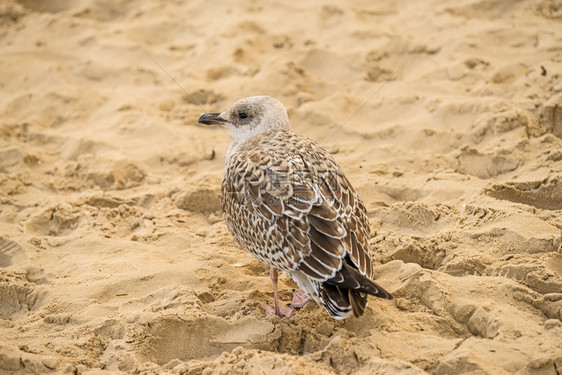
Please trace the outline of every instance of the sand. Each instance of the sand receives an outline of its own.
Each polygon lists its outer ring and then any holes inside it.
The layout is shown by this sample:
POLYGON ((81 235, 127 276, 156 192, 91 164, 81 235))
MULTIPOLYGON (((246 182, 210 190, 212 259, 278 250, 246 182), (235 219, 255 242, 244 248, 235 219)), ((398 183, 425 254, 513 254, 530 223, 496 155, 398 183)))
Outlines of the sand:
MULTIPOLYGON (((562 4, 559 0, 380 2, 261 2, 54 0, 4 0, 0 5, 0 373, 273 374, 562 374, 562 4), (221 112, 241 97, 266 94, 284 102, 296 131, 316 139, 332 152, 365 202, 372 229, 371 247, 378 282, 395 295, 392 301, 372 299, 364 317, 337 322, 312 302, 291 320, 265 316, 260 304, 273 299, 268 269, 235 243, 222 219, 219 194, 229 135, 219 129, 196 124, 201 112, 221 112)), ((288 303, 294 285, 288 277, 280 276, 281 297, 288 303)))

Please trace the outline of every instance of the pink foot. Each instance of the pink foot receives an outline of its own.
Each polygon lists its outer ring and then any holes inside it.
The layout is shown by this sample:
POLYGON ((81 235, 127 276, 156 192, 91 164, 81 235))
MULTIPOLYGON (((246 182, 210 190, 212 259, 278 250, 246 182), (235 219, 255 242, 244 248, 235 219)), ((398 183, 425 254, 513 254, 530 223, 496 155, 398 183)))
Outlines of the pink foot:
POLYGON ((293 297, 292 302, 287 305, 296 308, 300 308, 304 307, 307 303, 311 301, 311 298, 307 296, 305 292, 301 290, 300 289, 296 290, 293 289, 293 297))
POLYGON ((283 305, 278 306, 278 312, 275 311, 275 307, 268 303, 265 303, 260 306, 265 310, 267 316, 276 315, 281 317, 290 318, 294 315, 295 310, 292 308, 288 306, 281 306, 283 305))

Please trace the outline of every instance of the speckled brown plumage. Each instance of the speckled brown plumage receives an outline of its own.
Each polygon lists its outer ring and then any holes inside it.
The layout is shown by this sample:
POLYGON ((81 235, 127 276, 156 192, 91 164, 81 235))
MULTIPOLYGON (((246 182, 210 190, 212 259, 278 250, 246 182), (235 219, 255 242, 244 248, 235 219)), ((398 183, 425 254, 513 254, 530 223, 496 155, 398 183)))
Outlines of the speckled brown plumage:
MULTIPOLYGON (((246 124, 236 124, 242 109, 247 118, 256 108, 247 104, 255 100, 278 101, 268 97, 245 98, 228 111, 215 117, 227 118, 235 135, 235 143, 228 153, 222 187, 222 205, 228 226, 238 243, 260 260, 280 270, 287 272, 307 294, 336 318, 345 318, 352 313, 356 316, 363 315, 367 302, 367 294, 390 299, 390 294, 372 281, 373 272, 368 243, 370 230, 365 208, 361 200, 331 155, 310 138, 299 136, 290 130, 290 124, 268 128, 267 124, 258 133, 236 138, 236 131, 242 126, 252 126, 251 121, 246 124)), ((253 126, 268 119, 262 112, 267 111, 268 105, 260 106, 260 118, 253 126)))

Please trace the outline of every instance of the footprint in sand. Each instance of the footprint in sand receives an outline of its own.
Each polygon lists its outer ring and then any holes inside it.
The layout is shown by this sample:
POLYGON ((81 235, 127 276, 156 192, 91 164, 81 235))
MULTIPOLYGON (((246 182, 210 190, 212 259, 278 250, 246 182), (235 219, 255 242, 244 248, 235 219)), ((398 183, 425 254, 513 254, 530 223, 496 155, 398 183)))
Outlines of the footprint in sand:
POLYGON ((0 268, 8 267, 9 266, 24 263, 27 259, 27 258, 23 249, 19 244, 11 240, 0 238, 0 268))
POLYGON ((516 203, 520 203, 532 206, 540 209, 551 210, 562 210, 562 178, 558 175, 557 177, 540 181, 514 182, 510 182, 503 184, 495 184, 490 188, 485 190, 485 194, 494 198, 502 200, 507 200, 516 203))

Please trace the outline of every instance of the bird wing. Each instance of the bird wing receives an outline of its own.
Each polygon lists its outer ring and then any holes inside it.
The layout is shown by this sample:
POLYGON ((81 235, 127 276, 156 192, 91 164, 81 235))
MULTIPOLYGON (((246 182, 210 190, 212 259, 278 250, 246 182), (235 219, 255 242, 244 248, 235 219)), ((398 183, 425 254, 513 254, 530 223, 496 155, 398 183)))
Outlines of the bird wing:
MULTIPOLYGON (((372 265, 369 253, 368 242, 370 231, 366 210, 363 204, 349 181, 335 162, 331 155, 315 144, 311 144, 311 150, 302 154, 304 168, 312 177, 308 179, 319 192, 319 199, 313 202, 305 219, 309 226, 309 235, 313 243, 326 253, 340 258, 342 262, 334 275, 330 275, 330 278, 343 279, 343 275, 339 271, 349 266, 364 276, 372 277, 372 265)), ((321 252, 317 250, 311 253, 313 259, 303 259, 305 266, 312 267, 315 272, 323 270, 313 260, 322 260, 321 252)), ((323 271, 322 276, 327 275, 323 271)), ((303 265, 302 270, 306 273, 303 265)), ((323 266, 327 265, 323 262, 323 266)))
POLYGON ((329 280, 334 283, 344 282, 345 277, 356 273, 370 278, 372 274, 372 264, 368 253, 369 226, 365 208, 354 189, 330 155, 310 139, 295 136, 292 142, 287 142, 283 148, 268 147, 268 138, 256 144, 246 143, 229 160, 223 185, 223 206, 229 227, 238 241, 260 259, 286 270, 300 270, 312 279, 321 282, 329 280), (269 258, 261 255, 265 246, 273 255, 269 258), (349 268, 354 271, 339 272, 349 268), (250 229, 243 223, 251 223, 250 229), (271 258, 279 263, 272 264, 271 258))

